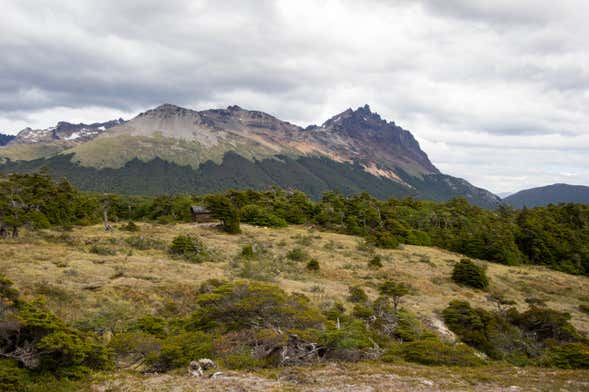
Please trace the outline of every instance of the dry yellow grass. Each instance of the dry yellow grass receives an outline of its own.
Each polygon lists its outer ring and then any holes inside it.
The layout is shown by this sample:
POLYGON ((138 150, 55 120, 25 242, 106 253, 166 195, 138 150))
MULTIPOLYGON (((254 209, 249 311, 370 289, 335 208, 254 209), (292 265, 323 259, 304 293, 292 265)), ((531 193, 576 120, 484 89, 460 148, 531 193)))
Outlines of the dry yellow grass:
POLYGON ((183 374, 175 373, 163 375, 141 375, 129 372, 122 372, 113 378, 111 374, 97 376, 89 389, 94 392, 113 392, 142 391, 146 392, 167 391, 187 392, 192 391, 307 391, 335 392, 420 391, 472 391, 481 392, 500 391, 505 392, 528 391, 587 391, 589 387, 589 372, 530 368, 517 368, 506 366, 492 366, 477 368, 463 368, 431 367, 416 365, 393 365, 371 362, 360 363, 331 363, 302 367, 279 368, 256 373, 234 372, 225 372, 221 377, 214 379, 203 379, 188 377, 183 374))
MULTIPOLYGON (((178 312, 190 311, 196 289, 205 279, 235 276, 235 260, 244 244, 255 243, 267 250, 266 258, 275 258, 278 263, 286 262, 285 254, 298 245, 320 262, 321 272, 307 272, 303 261, 276 277, 275 282, 286 290, 303 292, 317 303, 327 300, 346 302, 349 286, 358 285, 364 286, 371 297, 376 295, 375 287, 381 279, 389 278, 409 284, 413 289, 411 294, 404 298, 403 304, 425 320, 432 320, 453 299, 464 299, 478 306, 492 308, 493 304, 486 298, 489 293, 460 287, 450 280, 452 266, 463 256, 436 248, 408 246, 398 250, 365 250, 359 237, 310 230, 300 226, 272 229, 242 225, 243 234, 233 236, 222 233, 209 224, 152 225, 139 223, 141 231, 135 234, 122 231, 104 232, 101 226, 81 227, 66 235, 69 241, 50 239, 61 236, 59 232, 28 233, 19 241, 0 242, 0 268, 28 298, 44 296, 53 310, 70 322, 91 318, 102 312, 118 311, 127 318, 160 310, 172 303, 178 312), (195 264, 172 258, 163 250, 138 250, 130 248, 123 239, 136 235, 161 240, 168 245, 176 235, 189 232, 200 236, 213 255, 214 262, 195 264), (117 255, 99 255, 88 252, 94 243, 116 250, 117 255), (372 251, 381 255, 384 266, 377 270, 368 268, 367 262, 373 255, 372 251)), ((589 294, 589 278, 565 274, 535 266, 513 267, 478 261, 487 267, 491 292, 497 292, 515 301, 520 311, 528 307, 524 300, 529 297, 543 298, 551 308, 572 313, 572 323, 581 331, 589 333, 589 316, 579 311, 580 298, 589 294)))
MULTIPOLYGON (((235 236, 224 234, 209 224, 156 225, 141 223, 139 234, 122 231, 105 232, 101 226, 79 227, 68 233, 51 231, 25 233, 21 240, 0 242, 0 270, 8 276, 27 299, 42 297, 53 311, 70 323, 88 320, 106 320, 106 326, 115 330, 134 318, 147 313, 187 314, 193 308, 197 287, 208 278, 233 278, 240 265, 235 263, 244 244, 253 244, 267 251, 263 257, 287 264, 286 253, 298 245, 320 262, 320 272, 307 272, 304 262, 294 262, 275 278, 275 283, 290 292, 303 292, 317 304, 329 300, 346 301, 349 286, 361 284, 372 298, 376 296, 376 286, 382 279, 389 278, 410 284, 413 292, 404 299, 403 304, 430 325, 435 325, 439 312, 453 299, 465 299, 478 306, 492 308, 493 304, 486 299, 487 293, 458 286, 450 280, 452 266, 461 259, 461 255, 430 247, 405 246, 398 250, 367 249, 358 237, 316 231, 297 226, 280 229, 271 229, 242 225, 243 233, 235 236), (187 233, 199 235, 210 251, 214 262, 194 264, 169 257, 165 249, 136 250, 124 242, 127 237, 142 236, 169 244, 175 236, 187 233), (368 268, 368 261, 375 253, 381 256, 384 266, 377 270, 368 268), (95 244, 116 251, 116 255, 100 255, 89 252, 95 244)), ((589 372, 528 368, 522 369, 501 365, 490 367, 453 369, 412 365, 387 365, 380 363, 360 363, 268 370, 257 374, 230 372, 221 380, 197 380, 180 373, 144 376, 133 372, 119 372, 97 375, 88 390, 99 391, 288 390, 356 391, 415 390, 537 391, 560 390, 580 391, 589 389, 589 372)), ((512 267, 478 261, 487 267, 491 290, 517 302, 520 311, 528 307, 524 300, 529 297, 543 298, 551 308, 571 312, 573 324, 582 332, 589 333, 589 316, 577 310, 582 298, 589 293, 589 278, 569 275, 538 267, 528 266, 512 267)))

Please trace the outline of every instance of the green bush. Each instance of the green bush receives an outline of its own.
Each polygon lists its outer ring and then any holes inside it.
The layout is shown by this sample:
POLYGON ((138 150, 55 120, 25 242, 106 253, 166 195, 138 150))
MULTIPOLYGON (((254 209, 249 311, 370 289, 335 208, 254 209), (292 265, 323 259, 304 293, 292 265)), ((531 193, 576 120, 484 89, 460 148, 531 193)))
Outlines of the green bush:
POLYGON ((574 343, 568 343, 561 346, 556 346, 551 349, 548 355, 548 359, 543 365, 569 369, 589 369, 589 345, 582 343, 576 342, 574 343))
POLYGON ((99 244, 94 244, 89 250, 89 252, 95 254, 105 256, 113 256, 117 254, 116 250, 110 248, 99 244))
POLYGON ((295 247, 288 252, 286 256, 289 260, 296 261, 304 261, 308 259, 309 257, 308 253, 302 248, 300 247, 295 247))
POLYGON ((364 352, 368 349, 374 346, 374 342, 369 332, 366 328, 364 322, 357 320, 350 321, 352 322, 342 324, 339 329, 333 327, 326 330, 321 337, 320 343, 326 347, 327 351, 327 357, 331 359, 348 360, 356 361, 362 359, 364 352))
POLYGON ((312 307, 307 297, 300 294, 288 294, 278 287, 274 285, 262 282, 253 282, 240 280, 213 288, 210 292, 200 294, 196 299, 199 308, 190 316, 187 328, 191 330, 199 330, 208 331, 212 330, 229 331, 239 330, 254 325, 261 327, 287 329, 292 328, 300 329, 319 328, 324 324, 325 320, 318 310, 312 307))
POLYGON ((399 247, 400 243, 398 239, 394 235, 389 232, 385 231, 375 231, 367 238, 368 242, 379 248, 391 249, 395 249, 399 247))
POLYGON ((579 310, 589 315, 589 304, 580 304, 579 306, 579 310))
POLYGON ((486 276, 485 270, 478 266, 469 259, 463 259, 454 266, 452 277, 453 281, 461 285, 479 289, 486 289, 489 284, 488 278, 486 276))
POLYGON ((132 330, 141 331, 153 335, 161 337, 165 336, 166 322, 163 318, 151 315, 146 315, 141 317, 131 324, 129 330, 134 331, 132 330))
POLYGON ((475 355, 472 349, 465 345, 458 344, 454 345, 444 343, 435 338, 430 338, 397 345, 385 352, 383 356, 383 361, 388 362, 394 362, 399 358, 404 360, 410 362, 433 366, 475 366, 482 365, 483 361, 475 355))
POLYGON ((211 336, 205 333, 198 331, 191 331, 169 336, 162 341, 159 353, 153 353, 147 357, 147 364, 155 371, 166 371, 177 368, 185 368, 191 361, 203 358, 208 358, 212 356, 213 352, 213 340, 211 336))
POLYGON ((378 269, 382 267, 383 265, 381 256, 377 255, 374 256, 374 257, 370 259, 368 263, 369 267, 376 269, 378 269))
POLYGON ((252 258, 254 257, 254 253, 253 246, 250 244, 243 246, 241 253, 241 256, 245 258, 252 258))
POLYGON ((199 238, 188 235, 180 235, 175 237, 169 249, 169 253, 174 256, 177 256, 192 262, 199 262, 208 256, 207 250, 203 242, 199 238))
POLYGON ((0 390, 6 392, 19 392, 25 390, 25 386, 31 381, 28 373, 26 370, 19 367, 16 361, 8 359, 0 359, 0 390))
POLYGON ((315 272, 320 270, 320 266, 318 261, 317 260, 313 258, 314 259, 309 260, 306 265, 306 269, 310 271, 314 271, 315 272))
POLYGON ((140 231, 140 229, 138 225, 136 224, 131 220, 126 224, 128 225, 123 226, 122 229, 123 230, 131 232, 136 232, 140 231))
POLYGON ((533 306, 526 311, 522 313, 517 312, 517 310, 513 308, 508 311, 507 316, 510 322, 518 327, 529 335, 533 335, 536 340, 543 341, 550 339, 567 342, 579 340, 580 337, 578 333, 570 322, 571 318, 571 314, 542 307, 537 307, 533 306))
POLYGON ((249 223, 255 225, 259 226, 274 227, 283 227, 287 226, 286 220, 273 214, 269 212, 265 208, 255 205, 249 205, 245 206, 241 208, 241 221, 249 223))
POLYGON ((359 303, 365 303, 368 301, 368 297, 366 293, 362 287, 358 286, 352 286, 354 287, 349 287, 349 294, 348 299, 350 302, 359 303))
POLYGON ((205 198, 206 204, 212 215, 214 217, 221 220, 224 232, 231 234, 237 234, 241 232, 240 225, 240 211, 233 200, 223 195, 210 195, 205 198))

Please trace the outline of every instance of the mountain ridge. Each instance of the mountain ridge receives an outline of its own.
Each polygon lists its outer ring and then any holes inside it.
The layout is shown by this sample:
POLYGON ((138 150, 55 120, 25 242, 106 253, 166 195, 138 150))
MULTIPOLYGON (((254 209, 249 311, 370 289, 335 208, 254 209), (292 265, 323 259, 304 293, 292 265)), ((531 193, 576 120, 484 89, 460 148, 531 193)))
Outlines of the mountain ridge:
MULTIPOLYGON (((45 130, 35 142, 30 130, 24 130, 7 146, 0 151, 0 159, 4 156, 4 164, 0 171, 30 171, 45 166, 56 175, 79 179, 73 182, 86 190, 111 191, 114 178, 129 170, 128 163, 136 170, 162 184, 159 193, 169 192, 171 187, 162 185, 173 183, 172 189, 189 192, 195 189, 205 191, 197 182, 216 183, 211 189, 218 191, 225 187, 250 187, 261 189, 271 185, 313 188, 313 197, 320 197, 319 191, 336 190, 347 192, 369 191, 381 197, 394 196, 401 197, 410 196, 441 201, 461 195, 473 203, 492 208, 499 204, 498 197, 461 179, 445 175, 436 168, 410 132, 382 118, 365 105, 354 110, 350 108, 326 120, 323 124, 301 127, 260 111, 243 109, 235 104, 224 109, 193 110, 170 104, 162 104, 129 120, 95 124, 87 138, 67 144, 66 134, 56 134, 55 129, 45 130), (192 189, 163 177, 155 179, 150 169, 165 176, 161 170, 164 166, 196 185, 192 189), (239 168, 247 181, 241 181, 232 173, 236 168, 233 153, 243 158, 239 168), (289 171, 309 174, 293 178, 289 171), (37 149, 27 159, 26 148, 37 149), (95 178, 96 187, 83 177, 95 178), (11 156, 19 148, 25 151, 11 156), (354 180, 367 187, 353 185, 354 180), (325 173, 331 173, 328 179, 323 178, 325 173), (156 159, 172 164, 167 166, 156 159)), ((136 187, 126 189, 131 193, 153 192, 152 188, 129 179, 136 187)), ((81 129, 69 126, 69 136, 81 129)))
POLYGON ((522 190, 511 195, 503 199, 504 202, 516 208, 531 207, 542 206, 550 204, 567 203, 574 203, 589 204, 589 186, 564 184, 563 182, 549 185, 522 190))

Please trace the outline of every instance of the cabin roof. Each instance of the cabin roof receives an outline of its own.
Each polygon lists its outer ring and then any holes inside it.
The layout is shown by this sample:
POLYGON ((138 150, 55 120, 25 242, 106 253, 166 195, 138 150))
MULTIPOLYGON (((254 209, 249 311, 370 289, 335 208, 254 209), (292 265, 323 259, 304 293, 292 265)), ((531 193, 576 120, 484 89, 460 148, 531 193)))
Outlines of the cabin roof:
POLYGON ((192 207, 191 205, 191 212, 196 214, 201 213, 210 213, 210 211, 204 206, 197 205, 193 205, 192 207))

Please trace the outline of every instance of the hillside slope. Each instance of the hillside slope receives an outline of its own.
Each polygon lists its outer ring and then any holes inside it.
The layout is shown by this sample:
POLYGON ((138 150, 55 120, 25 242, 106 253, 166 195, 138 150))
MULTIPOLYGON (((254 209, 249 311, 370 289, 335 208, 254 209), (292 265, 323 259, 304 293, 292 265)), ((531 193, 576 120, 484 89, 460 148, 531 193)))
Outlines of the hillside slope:
POLYGON ((554 184, 547 186, 523 190, 509 196, 503 199, 504 202, 516 208, 542 206, 550 204, 567 203, 574 203, 589 204, 589 186, 561 184, 554 184))
MULTIPOLYGON (((461 259, 461 255, 429 247, 407 246, 399 250, 366 249, 358 237, 317 231, 295 226, 273 229, 243 225, 243 233, 237 236, 224 235, 210 224, 153 225, 141 223, 138 234, 119 231, 107 232, 100 226, 75 228, 71 233, 48 231, 26 234, 20 241, 4 241, 0 249, 0 267, 28 300, 40 296, 54 312, 70 324, 91 326, 95 323, 115 329, 145 314, 160 314, 172 310, 176 316, 189 313, 195 306, 194 299, 202 282, 211 278, 247 278, 271 280, 287 291, 304 293, 315 304, 340 302, 350 311, 354 304, 347 299, 349 286, 363 286, 371 300, 377 297, 376 282, 392 275, 397 280, 411 285, 412 292, 403 299, 402 306, 416 313, 420 320, 446 339, 454 339, 440 320, 440 312, 451 300, 458 299, 492 310, 496 305, 487 298, 488 293, 456 285, 450 278, 453 265, 461 259), (169 244, 176 235, 185 233, 199 235, 215 257, 215 261, 195 264, 172 258, 158 243, 169 244), (295 247, 302 247, 321 264, 320 272, 308 272, 301 263, 275 270, 275 263, 288 264, 286 254, 295 247), (248 265, 238 259, 242 247, 248 243, 264 250, 267 263, 248 265), (152 239, 154 246, 150 249, 141 249, 130 245, 138 236, 152 239), (375 251, 381 258, 384 266, 380 269, 366 268, 375 251), (111 250, 101 255, 91 251, 93 247, 111 250)), ((507 391, 514 386, 528 390, 584 390, 589 382, 588 371, 504 367, 498 364, 481 368, 433 368, 416 365, 391 365, 370 362, 357 364, 347 363, 261 371, 257 374, 229 371, 222 379, 200 381, 180 373, 161 375, 142 375, 133 371, 118 371, 97 376, 95 390, 128 391, 131 384, 136 390, 223 390, 230 387, 245 387, 250 390, 336 390, 447 390, 507 391)), ((491 284, 490 292, 497 292, 514 301, 519 310, 527 309, 526 298, 542 298, 550 308, 571 312, 573 325, 581 331, 589 333, 589 315, 581 312, 579 306, 589 290, 589 280, 585 277, 568 275, 538 267, 526 266, 514 267, 478 261, 486 267, 491 284)))

